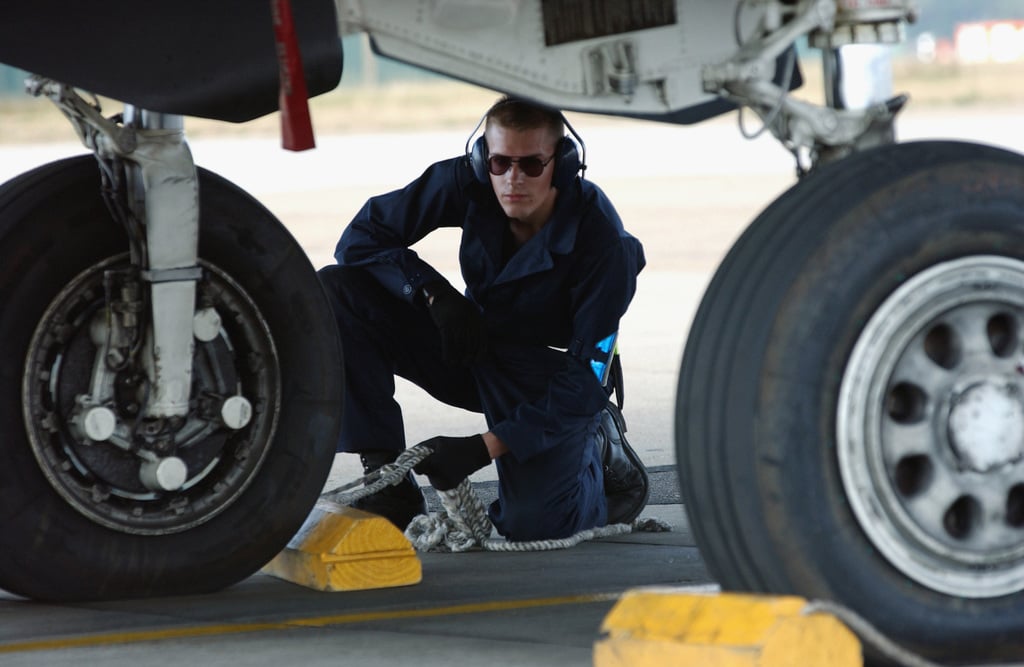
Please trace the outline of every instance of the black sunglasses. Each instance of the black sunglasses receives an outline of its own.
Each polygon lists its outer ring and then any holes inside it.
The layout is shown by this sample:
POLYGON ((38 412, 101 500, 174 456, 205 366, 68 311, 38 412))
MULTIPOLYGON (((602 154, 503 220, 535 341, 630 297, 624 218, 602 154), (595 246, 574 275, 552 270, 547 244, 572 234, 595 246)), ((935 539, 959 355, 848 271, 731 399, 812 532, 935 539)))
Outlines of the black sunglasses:
POLYGON ((490 173, 497 176, 505 174, 511 167, 513 163, 517 163, 521 171, 527 176, 532 178, 539 177, 543 172, 545 167, 554 159, 554 154, 546 160, 542 160, 537 156, 528 156, 517 158, 501 155, 491 155, 488 159, 488 168, 490 173))

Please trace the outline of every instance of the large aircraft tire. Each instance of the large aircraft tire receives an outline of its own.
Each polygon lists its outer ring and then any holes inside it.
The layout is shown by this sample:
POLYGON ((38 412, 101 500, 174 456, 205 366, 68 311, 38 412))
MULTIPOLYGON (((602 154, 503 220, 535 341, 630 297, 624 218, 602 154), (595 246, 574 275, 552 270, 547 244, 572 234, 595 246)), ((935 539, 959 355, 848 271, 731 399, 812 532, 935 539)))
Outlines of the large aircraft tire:
POLYGON ((709 571, 727 589, 797 595, 840 602, 910 649, 941 659, 1020 657, 1024 641, 1024 429, 1024 157, 990 147, 954 142, 920 142, 881 147, 814 171, 765 210, 736 243, 713 278, 690 330, 681 368, 676 409, 677 456, 684 503, 709 571))
MULTIPOLYGON (((95 353, 89 335, 105 313, 104 270, 128 266, 126 234, 112 219, 102 200, 97 164, 91 155, 45 165, 0 187, 0 301, 3 315, 0 319, 0 477, 0 589, 39 600, 83 600, 202 593, 217 590, 251 575, 282 549, 307 516, 322 489, 334 455, 342 397, 341 352, 329 306, 304 252, 266 208, 225 180, 200 169, 201 210, 199 307, 214 308, 220 316, 219 333, 197 340, 193 377, 194 408, 180 433, 188 434, 190 444, 177 454, 188 463, 188 481, 177 491, 154 491, 140 482, 140 455, 107 442, 86 442, 70 423, 76 396, 88 394, 95 353), (211 421, 211 395, 237 392, 251 401, 252 419, 225 429, 211 421)), ((131 398, 145 393, 145 380, 126 371, 118 374, 118 410, 137 410, 131 398)), ((142 430, 154 426, 142 419, 133 426, 142 430)))

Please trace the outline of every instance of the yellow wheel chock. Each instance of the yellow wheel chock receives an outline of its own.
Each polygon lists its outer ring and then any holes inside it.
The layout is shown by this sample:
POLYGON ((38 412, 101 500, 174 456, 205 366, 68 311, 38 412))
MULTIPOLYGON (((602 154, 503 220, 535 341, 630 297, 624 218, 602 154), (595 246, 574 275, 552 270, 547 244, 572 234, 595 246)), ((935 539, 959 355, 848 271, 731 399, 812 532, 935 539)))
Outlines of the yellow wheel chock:
POLYGON ((807 600, 793 596, 760 596, 728 593, 702 594, 673 589, 636 589, 625 594, 607 615, 602 626, 603 637, 594 646, 594 667, 662 667, 666 665, 699 665, 703 667, 795 667, 818 665, 833 667, 861 667, 863 661, 860 643, 856 635, 834 616, 822 613, 805 614, 807 600))
POLYGON ((421 563, 410 542, 391 522, 382 517, 321 499, 301 528, 284 550, 261 570, 265 573, 313 589, 323 591, 348 591, 403 586, 419 583, 422 579, 421 563))

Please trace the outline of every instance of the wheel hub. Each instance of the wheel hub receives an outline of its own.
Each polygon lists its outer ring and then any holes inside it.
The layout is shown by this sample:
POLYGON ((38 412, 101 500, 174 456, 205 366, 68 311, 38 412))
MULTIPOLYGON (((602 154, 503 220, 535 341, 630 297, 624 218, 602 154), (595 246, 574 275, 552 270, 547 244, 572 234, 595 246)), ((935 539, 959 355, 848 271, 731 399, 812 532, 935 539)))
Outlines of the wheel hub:
POLYGON ((948 422, 951 448, 958 461, 966 468, 981 473, 985 473, 1020 460, 1024 454, 1024 407, 1020 399, 1020 392, 1015 385, 986 380, 973 384, 953 399, 953 405, 948 422))
POLYGON ((108 338, 100 316, 106 309, 104 277, 128 261, 123 256, 95 265, 78 276, 57 295, 40 321, 30 344, 23 383, 25 425, 33 454, 51 485, 75 510, 99 524, 121 532, 146 535, 178 533, 210 520, 238 499, 257 474, 274 438, 281 396, 277 354, 270 332, 256 305, 229 276, 205 262, 197 297, 206 304, 203 318, 209 322, 197 338, 193 367, 192 403, 188 416, 157 419, 144 417, 144 403, 150 398, 147 377, 135 367, 96 374, 97 364, 109 363, 101 351, 108 338))
POLYGON ((1018 367, 1024 342, 1024 262, 1006 257, 970 256, 936 265, 904 281, 872 314, 853 347, 840 388, 836 417, 838 462, 844 490, 861 529, 882 556, 907 577, 935 591, 966 598, 996 597, 1024 592, 1024 380, 1018 367))

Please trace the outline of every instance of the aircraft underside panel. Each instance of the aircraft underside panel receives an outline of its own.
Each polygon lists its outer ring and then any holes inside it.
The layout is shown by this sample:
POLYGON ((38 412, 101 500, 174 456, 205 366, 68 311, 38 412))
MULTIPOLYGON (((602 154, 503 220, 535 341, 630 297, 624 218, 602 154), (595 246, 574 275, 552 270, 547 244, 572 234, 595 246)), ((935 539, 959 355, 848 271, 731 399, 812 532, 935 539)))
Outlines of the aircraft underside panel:
MULTIPOLYGON (((278 109, 279 72, 271 0, 241 3, 180 0, 170 3, 140 3, 134 0, 110 0, 100 3, 84 3, 73 0, 36 0, 5 3, 0 20, 0 62, 152 111, 241 122, 274 112, 278 109)), ((342 55, 333 0, 292 0, 291 6, 310 97, 334 89, 341 77, 342 55)))
POLYGON ((729 58, 738 49, 736 21, 740 22, 739 34, 748 34, 760 16, 755 8, 736 14, 734 3, 699 0, 490 0, 419 0, 414 2, 339 0, 339 16, 343 32, 366 31, 378 53, 487 87, 537 99, 565 109, 692 123, 734 107, 702 89, 702 66, 729 58))

